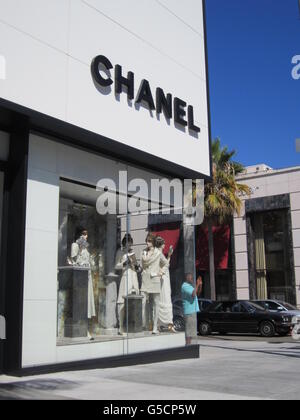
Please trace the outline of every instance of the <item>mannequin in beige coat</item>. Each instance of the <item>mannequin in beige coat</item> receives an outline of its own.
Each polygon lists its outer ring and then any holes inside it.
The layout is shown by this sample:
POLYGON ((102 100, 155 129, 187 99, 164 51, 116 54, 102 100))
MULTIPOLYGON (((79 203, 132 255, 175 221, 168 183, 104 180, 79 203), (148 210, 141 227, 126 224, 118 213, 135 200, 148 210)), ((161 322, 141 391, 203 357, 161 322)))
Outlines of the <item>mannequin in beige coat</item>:
POLYGON ((142 283, 141 292, 144 298, 143 301, 143 323, 145 328, 148 329, 148 321, 152 321, 153 327, 152 334, 158 334, 158 319, 160 303, 161 283, 161 279, 168 267, 168 262, 163 256, 159 249, 155 248, 155 235, 149 234, 146 239, 147 248, 143 251, 141 259, 143 271, 142 274, 142 283))

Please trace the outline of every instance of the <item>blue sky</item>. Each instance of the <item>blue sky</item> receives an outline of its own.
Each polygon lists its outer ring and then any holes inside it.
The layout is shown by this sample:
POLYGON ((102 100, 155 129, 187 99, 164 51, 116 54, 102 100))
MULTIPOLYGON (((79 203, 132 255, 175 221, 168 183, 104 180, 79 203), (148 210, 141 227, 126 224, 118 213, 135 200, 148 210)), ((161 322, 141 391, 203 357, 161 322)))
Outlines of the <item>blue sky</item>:
POLYGON ((221 138, 222 144, 237 151, 237 160, 246 165, 265 163, 275 168, 280 168, 300 165, 300 153, 296 153, 295 140, 300 137, 300 80, 295 81, 291 76, 293 56, 300 55, 300 18, 297 0, 206 0, 208 43, 208 60, 210 80, 210 89, 212 136, 221 138))

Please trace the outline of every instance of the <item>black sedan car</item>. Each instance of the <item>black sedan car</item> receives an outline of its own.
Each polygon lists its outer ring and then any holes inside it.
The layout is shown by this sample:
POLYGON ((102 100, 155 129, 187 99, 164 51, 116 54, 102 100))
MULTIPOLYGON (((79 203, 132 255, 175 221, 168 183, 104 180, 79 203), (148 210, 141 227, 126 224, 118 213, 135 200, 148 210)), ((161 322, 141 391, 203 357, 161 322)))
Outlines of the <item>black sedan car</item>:
MULTIPOLYGON (((174 327, 176 331, 180 332, 185 331, 185 324, 183 310, 183 303, 181 298, 175 298, 173 301, 173 317, 174 327)), ((212 300, 206 299, 198 298, 199 308, 201 312, 206 309, 212 304, 212 300)))
POLYGON ((262 307, 254 303, 247 301, 235 301, 231 302, 216 302, 202 312, 198 314, 198 330, 201 336, 206 336, 214 332, 223 334, 230 333, 259 333, 265 337, 273 337, 277 334, 284 336, 290 333, 292 325, 292 316, 282 313, 272 313, 263 309, 262 307))

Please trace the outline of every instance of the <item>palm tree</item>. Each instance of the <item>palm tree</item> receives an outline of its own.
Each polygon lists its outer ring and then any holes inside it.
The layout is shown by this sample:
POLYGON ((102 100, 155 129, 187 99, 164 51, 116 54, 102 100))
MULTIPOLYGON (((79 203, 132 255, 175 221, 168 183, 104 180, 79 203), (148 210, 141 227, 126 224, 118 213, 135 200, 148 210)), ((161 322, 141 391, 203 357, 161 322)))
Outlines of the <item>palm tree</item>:
POLYGON ((205 219, 208 229, 209 263, 211 294, 211 299, 216 300, 215 270, 214 257, 213 230, 213 225, 225 223, 232 218, 235 213, 240 214, 242 204, 241 195, 250 195, 250 188, 246 185, 237 183, 235 179, 236 175, 244 171, 244 167, 239 163, 232 160, 236 153, 235 151, 228 151, 227 147, 221 147, 220 139, 216 138, 212 144, 212 155, 213 165, 211 182, 207 183, 205 187, 205 219))

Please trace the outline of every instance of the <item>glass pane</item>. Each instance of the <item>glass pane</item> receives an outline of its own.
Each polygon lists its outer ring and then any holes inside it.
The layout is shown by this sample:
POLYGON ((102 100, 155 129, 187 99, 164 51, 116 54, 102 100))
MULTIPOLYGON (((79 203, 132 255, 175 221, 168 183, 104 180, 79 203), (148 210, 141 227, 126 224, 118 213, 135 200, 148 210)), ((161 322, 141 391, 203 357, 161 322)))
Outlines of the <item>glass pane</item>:
POLYGON ((286 211, 269 211, 271 212, 259 213, 254 216, 255 238, 256 260, 257 298, 262 299, 268 299, 294 301, 294 293, 292 285, 292 277, 290 267, 289 249, 290 245, 287 239, 287 218, 288 216, 286 211))
POLYGON ((133 211, 130 205, 131 213, 121 218, 121 230, 124 241, 122 254, 128 262, 129 267, 125 265, 127 286, 122 286, 122 294, 119 293, 118 301, 123 311, 128 341, 128 353, 156 350, 181 346, 185 345, 185 335, 192 338, 197 335, 197 319, 198 297, 193 294, 195 287, 195 253, 194 226, 185 225, 183 215, 183 209, 171 205, 158 202, 150 202, 140 199, 138 205, 133 211))
POLYGON ((129 352, 136 352, 143 348, 149 350, 180 346, 185 344, 185 321, 181 289, 185 276, 184 251, 184 230, 182 214, 175 215, 173 210, 168 206, 156 205, 152 203, 152 209, 149 209, 149 202, 140 200, 139 209, 125 217, 121 217, 121 230, 125 245, 126 233, 129 247, 124 249, 122 255, 129 251, 129 267, 126 267, 127 281, 127 287, 121 288, 123 296, 119 294, 118 302, 123 306, 129 352), (142 338, 146 340, 143 345, 142 338))
POLYGON ((264 239, 265 243, 266 261, 266 268, 272 270, 284 268, 285 260, 285 239, 283 221, 283 212, 269 212, 264 214, 263 219, 264 239))
POLYGON ((134 205, 132 196, 118 192, 105 192, 108 201, 117 202, 116 211, 105 215, 99 203, 99 191, 91 187, 61 180, 60 185, 59 236, 58 253, 58 299, 57 322, 57 344, 61 346, 84 343, 97 343, 123 340, 125 344, 122 348, 124 354, 185 346, 185 327, 188 323, 189 334, 194 338, 197 334, 197 324, 198 298, 195 291, 195 227, 184 224, 183 209, 171 205, 140 198, 134 205), (181 288, 185 284, 184 295, 181 288))
POLYGON ((97 206, 97 200, 100 194, 94 188, 61 180, 60 187, 59 232, 58 257, 58 290, 57 341, 58 345, 76 344, 86 342, 97 342, 123 339, 118 328, 117 304, 119 280, 119 275, 115 269, 117 252, 120 244, 121 227, 119 217, 115 214, 100 215, 97 206))

